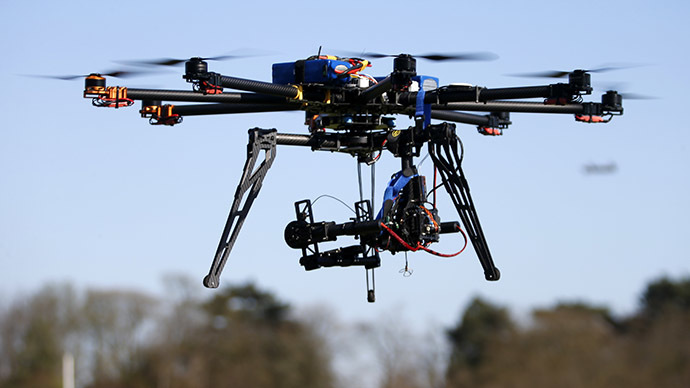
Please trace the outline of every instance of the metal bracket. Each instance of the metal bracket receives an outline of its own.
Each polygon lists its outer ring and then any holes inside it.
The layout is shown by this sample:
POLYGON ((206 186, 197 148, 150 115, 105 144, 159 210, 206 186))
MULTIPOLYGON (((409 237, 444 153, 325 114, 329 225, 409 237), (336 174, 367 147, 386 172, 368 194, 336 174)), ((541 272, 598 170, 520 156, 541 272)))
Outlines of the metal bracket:
POLYGON ((247 148, 247 159, 240 182, 236 190, 233 203, 208 275, 204 278, 203 283, 207 288, 217 288, 219 284, 219 278, 221 273, 251 206, 258 195, 264 178, 275 158, 276 152, 276 129, 267 130, 258 128, 249 129, 249 142, 247 148), (264 151, 264 159, 258 167, 254 168, 261 151, 264 151))

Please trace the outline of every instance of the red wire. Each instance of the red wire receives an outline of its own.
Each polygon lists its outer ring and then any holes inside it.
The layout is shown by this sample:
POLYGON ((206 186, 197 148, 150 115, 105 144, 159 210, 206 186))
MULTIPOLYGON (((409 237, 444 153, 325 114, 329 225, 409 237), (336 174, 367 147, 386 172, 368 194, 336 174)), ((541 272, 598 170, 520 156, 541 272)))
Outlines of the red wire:
POLYGON ((380 225, 393 237, 406 248, 409 250, 413 252, 417 251, 419 248, 419 244, 418 247, 414 248, 407 243, 391 229, 387 226, 384 223, 380 222, 380 225))
POLYGON ((456 256, 463 252, 466 249, 468 241, 467 237, 464 231, 458 227, 457 228, 463 236, 464 240, 465 240, 463 248, 459 251, 455 253, 451 254, 445 254, 437 252, 427 248, 422 245, 418 243, 417 247, 413 247, 406 242, 398 235, 394 231, 384 224, 385 223, 380 222, 380 225, 394 238, 406 248, 411 251, 415 252, 420 249, 424 250, 428 253, 441 257, 445 257, 447 258, 456 256))
POLYGON ((445 254, 434 251, 423 246, 419 245, 419 247, 425 251, 434 255, 447 258, 456 256, 463 252, 466 249, 468 241, 467 237, 464 231, 458 227, 457 226, 458 231, 462 234, 465 242, 463 248, 459 251, 455 253, 451 254, 445 254))

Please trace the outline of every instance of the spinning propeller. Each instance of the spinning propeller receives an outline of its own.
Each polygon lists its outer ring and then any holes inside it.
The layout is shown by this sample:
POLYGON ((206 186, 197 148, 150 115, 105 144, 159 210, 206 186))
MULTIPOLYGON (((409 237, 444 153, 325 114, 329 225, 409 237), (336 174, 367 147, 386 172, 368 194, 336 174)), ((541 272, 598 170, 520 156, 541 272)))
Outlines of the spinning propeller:
POLYGON ((516 77, 531 78, 560 78, 565 77, 575 71, 580 71, 588 73, 601 73, 606 72, 626 69, 634 67, 638 67, 640 65, 623 65, 619 66, 606 66, 597 68, 589 69, 582 69, 566 71, 560 70, 552 70, 536 72, 524 73, 518 73, 508 74, 508 76, 516 77))
POLYGON ((118 61, 120 63, 136 66, 175 66, 193 59, 201 61, 220 61, 238 59, 253 57, 258 55, 238 54, 226 54, 224 55, 209 57, 198 57, 176 58, 162 58, 147 60, 118 61))
POLYGON ((619 84, 607 84, 600 88, 596 89, 604 92, 612 90, 616 90, 619 95, 626 100, 650 100, 657 99, 658 97, 628 92, 622 91, 624 84, 617 83, 619 84))
MULTIPOLYGON (((182 58, 158 58, 160 59, 137 61, 119 61, 122 63, 130 65, 139 66, 174 66, 185 62, 190 60, 190 58, 180 59, 182 58)), ((235 59, 244 57, 245 56, 229 55, 222 55, 224 56, 208 57, 193 57, 196 59, 207 61, 219 61, 224 60, 235 59)))
POLYGON ((144 71, 121 70, 112 71, 105 73, 97 73, 74 75, 27 75, 33 77, 47 78, 52 79, 65 80, 70 81, 68 80, 82 79, 88 77, 92 75, 105 76, 120 78, 128 78, 137 76, 151 72, 144 71))
MULTIPOLYGON (((466 53, 438 53, 416 54, 411 54, 412 57, 425 59, 433 61, 489 61, 498 59, 498 55, 490 52, 468 52, 466 53)), ((351 52, 346 52, 346 55, 355 56, 359 56, 367 58, 378 58, 397 57, 401 54, 388 54, 373 52, 363 52, 359 53, 351 52)))

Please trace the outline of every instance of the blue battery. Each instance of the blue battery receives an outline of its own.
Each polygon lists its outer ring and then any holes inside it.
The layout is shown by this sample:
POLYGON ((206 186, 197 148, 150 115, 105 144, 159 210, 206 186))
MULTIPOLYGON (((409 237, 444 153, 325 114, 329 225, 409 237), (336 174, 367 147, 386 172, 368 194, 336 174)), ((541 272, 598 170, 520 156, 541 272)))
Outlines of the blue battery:
POLYGON ((333 85, 342 85, 349 82, 350 76, 338 77, 338 75, 346 71, 352 66, 349 62, 330 59, 317 59, 292 62, 272 64, 273 83, 284 84, 306 84, 311 83, 333 85))

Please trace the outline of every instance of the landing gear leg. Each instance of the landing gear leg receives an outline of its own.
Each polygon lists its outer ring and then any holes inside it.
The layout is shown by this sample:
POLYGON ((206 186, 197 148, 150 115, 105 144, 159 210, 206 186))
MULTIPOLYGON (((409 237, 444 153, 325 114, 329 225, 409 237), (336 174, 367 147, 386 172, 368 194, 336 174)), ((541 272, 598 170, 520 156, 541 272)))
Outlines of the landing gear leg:
POLYGON ((247 148, 247 160, 245 164, 242 177, 236 190, 233 203, 208 275, 203 280, 204 287, 216 289, 219 285, 219 277, 251 207, 261 188, 263 180, 276 155, 277 133, 275 129, 266 130, 257 128, 249 129, 249 142, 247 148), (264 159, 256 169, 254 167, 261 151, 264 151, 264 159))

